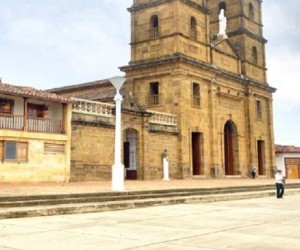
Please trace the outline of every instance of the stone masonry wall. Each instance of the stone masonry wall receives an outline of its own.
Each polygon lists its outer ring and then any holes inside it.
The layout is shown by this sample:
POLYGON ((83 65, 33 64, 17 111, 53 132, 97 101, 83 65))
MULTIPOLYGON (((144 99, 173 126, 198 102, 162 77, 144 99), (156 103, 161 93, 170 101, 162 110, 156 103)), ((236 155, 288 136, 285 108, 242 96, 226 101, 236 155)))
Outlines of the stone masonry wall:
MULTIPOLYGON (((71 181, 86 181, 111 180, 111 168, 114 163, 114 148, 115 130, 113 117, 103 120, 96 116, 93 120, 91 115, 84 114, 73 114, 72 132, 71 163, 71 181)), ((137 134, 137 146, 136 150, 137 164, 137 178, 142 180, 159 179, 163 178, 162 154, 165 149, 168 150, 170 166, 169 168, 170 178, 177 179, 182 178, 182 173, 178 166, 178 139, 176 127, 165 125, 148 125, 148 118, 143 118, 133 113, 122 113, 122 129, 123 141, 126 141, 126 132, 128 129, 135 130, 137 134)), ((123 161, 123 154, 121 158, 123 161)))

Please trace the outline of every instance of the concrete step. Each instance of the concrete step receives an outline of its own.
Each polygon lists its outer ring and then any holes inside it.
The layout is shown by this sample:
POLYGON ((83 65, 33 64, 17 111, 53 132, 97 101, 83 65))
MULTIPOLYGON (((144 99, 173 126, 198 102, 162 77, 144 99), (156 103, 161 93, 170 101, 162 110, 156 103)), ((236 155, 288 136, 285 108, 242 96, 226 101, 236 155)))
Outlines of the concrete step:
MULTIPOLYGON (((126 200, 103 202, 82 203, 80 204, 76 203, 68 204, 51 205, 27 207, 13 207, 0 209, 0 219, 17 218, 25 217, 42 216, 83 213, 99 212, 117 210, 139 208, 153 206, 161 206, 188 203, 199 203, 232 200, 244 199, 259 198, 273 196, 275 200, 275 191, 267 190, 265 191, 243 192, 220 194, 214 194, 199 196, 200 195, 190 196, 182 196, 162 198, 148 199, 126 200)), ((300 189, 291 189, 287 191, 287 195, 290 195, 300 193, 300 189)))
POLYGON ((77 203, 104 202, 112 201, 129 200, 133 200, 150 199, 171 197, 186 196, 193 196, 197 195, 199 196, 215 194, 235 193, 239 192, 243 192, 269 190, 274 190, 273 184, 272 186, 251 186, 216 188, 182 189, 157 190, 147 191, 124 192, 118 193, 114 192, 98 193, 70 194, 41 195, 27 196, 6 196, 0 197, 0 208, 9 207, 39 206, 48 205, 68 204, 77 203))
MULTIPOLYGON (((198 195, 220 194, 223 193, 246 192, 252 191, 273 190, 275 186, 271 185, 264 185, 262 186, 253 186, 231 187, 214 188, 184 189, 155 190, 145 191, 117 192, 86 193, 78 194, 65 194, 43 195, 12 196, 0 196, 0 207, 20 206, 35 205, 47 205, 47 201, 49 204, 72 203, 77 203, 94 202, 98 201, 101 202, 119 200, 156 198, 163 197, 185 196, 198 195)), ((296 186, 289 186, 289 189, 294 188, 300 188, 300 185, 296 186)))
MULTIPOLYGON (((221 188, 193 189, 182 189, 160 190, 148 191, 126 192, 117 193, 115 192, 100 193, 78 194, 39 195, 37 196, 16 196, 0 197, 0 203, 1 207, 0 214, 0 219, 9 218, 14 218, 38 216, 44 216, 64 214, 95 212, 126 209, 153 206, 178 204, 183 203, 188 203, 211 202, 229 200, 257 198, 269 196, 275 196, 275 189, 274 185, 262 185, 264 186, 225 187, 221 188)), ((300 185, 290 185, 286 187, 286 194, 300 193, 300 185)))

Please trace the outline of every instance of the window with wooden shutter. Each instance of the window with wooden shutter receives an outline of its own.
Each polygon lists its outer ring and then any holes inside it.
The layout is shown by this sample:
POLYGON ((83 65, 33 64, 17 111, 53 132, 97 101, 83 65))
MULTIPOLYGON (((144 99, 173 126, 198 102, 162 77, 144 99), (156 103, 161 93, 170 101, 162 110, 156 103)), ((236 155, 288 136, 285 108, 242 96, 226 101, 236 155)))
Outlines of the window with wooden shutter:
POLYGON ((27 162, 28 160, 28 143, 26 142, 6 141, 3 141, 5 142, 0 143, 0 156, 2 157, 2 161, 8 161, 27 162))
POLYGON ((17 160, 17 142, 11 141, 6 141, 5 144, 5 160, 17 160))
POLYGON ((43 112, 45 105, 29 103, 27 105, 27 113, 28 117, 37 118, 37 117, 42 118, 44 117, 44 113, 43 112))
POLYGON ((26 142, 18 142, 17 147, 17 153, 18 161, 21 162, 26 162, 28 159, 28 143, 26 142))
POLYGON ((0 98, 0 113, 11 114, 13 113, 14 104, 14 100, 0 98))
POLYGON ((0 141, 0 160, 3 161, 4 157, 4 141, 0 141))
POLYGON ((65 144, 59 144, 49 143, 45 143, 44 146, 44 153, 57 153, 64 154, 65 152, 65 144))

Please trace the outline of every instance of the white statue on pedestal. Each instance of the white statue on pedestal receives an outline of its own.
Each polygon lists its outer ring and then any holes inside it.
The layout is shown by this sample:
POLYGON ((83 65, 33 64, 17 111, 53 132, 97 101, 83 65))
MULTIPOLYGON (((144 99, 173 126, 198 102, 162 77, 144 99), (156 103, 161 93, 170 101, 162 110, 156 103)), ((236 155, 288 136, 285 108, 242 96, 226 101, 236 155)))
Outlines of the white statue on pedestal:
POLYGON ((169 178, 169 159, 167 150, 165 149, 163 153, 162 152, 163 162, 163 180, 167 181, 171 180, 169 178))
POLYGON ((219 21, 219 32, 218 36, 222 36, 227 37, 226 33, 227 23, 227 19, 224 13, 225 13, 224 9, 221 9, 220 12, 219 17, 218 15, 219 21))

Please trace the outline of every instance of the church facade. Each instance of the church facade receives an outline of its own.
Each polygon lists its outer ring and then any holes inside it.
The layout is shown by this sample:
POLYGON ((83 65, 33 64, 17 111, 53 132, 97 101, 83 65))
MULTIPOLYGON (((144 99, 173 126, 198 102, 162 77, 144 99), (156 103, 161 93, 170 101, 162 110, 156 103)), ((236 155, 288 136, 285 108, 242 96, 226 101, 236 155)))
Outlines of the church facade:
MULTIPOLYGON (((123 157, 128 179, 157 179, 163 177, 163 156, 168 155, 170 178, 177 179, 194 177, 198 178, 213 177, 249 177, 251 168, 255 165, 258 176, 269 177, 273 176, 275 165, 273 125, 272 94, 276 91, 267 83, 265 49, 266 40, 263 36, 262 13, 262 0, 133 0, 132 6, 128 9, 131 15, 131 59, 128 65, 119 68, 126 74, 126 81, 122 89, 124 100, 122 112, 123 157), (168 120, 155 120, 160 116, 168 120)), ((92 163, 99 173, 94 176, 110 179, 110 173, 113 163, 114 121, 99 122, 96 118, 91 122, 82 113, 73 116, 71 177, 73 172, 73 180, 78 180, 79 172, 88 172, 92 163), (91 138, 98 138, 88 147, 95 147, 101 152, 101 156, 86 154, 85 159, 82 155, 83 150, 76 141, 84 141, 88 144, 87 136, 92 134, 91 138)), ((105 80, 52 90, 53 92, 67 96, 97 101, 113 102, 113 87, 105 80)), ((85 180, 93 179, 90 174, 85 180)))

